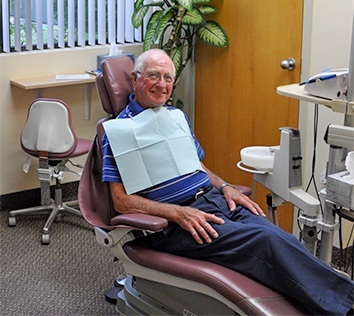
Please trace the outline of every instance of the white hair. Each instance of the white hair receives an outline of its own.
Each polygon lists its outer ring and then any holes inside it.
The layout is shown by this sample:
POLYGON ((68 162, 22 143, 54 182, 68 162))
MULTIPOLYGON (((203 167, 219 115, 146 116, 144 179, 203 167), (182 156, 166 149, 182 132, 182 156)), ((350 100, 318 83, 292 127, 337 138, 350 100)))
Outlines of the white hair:
POLYGON ((171 61, 173 69, 173 73, 175 76, 176 70, 172 60, 168 54, 163 50, 162 49, 154 48, 155 49, 151 49, 144 52, 140 55, 137 58, 134 66, 133 73, 143 72, 146 65, 146 62, 150 55, 157 52, 165 54, 171 61))

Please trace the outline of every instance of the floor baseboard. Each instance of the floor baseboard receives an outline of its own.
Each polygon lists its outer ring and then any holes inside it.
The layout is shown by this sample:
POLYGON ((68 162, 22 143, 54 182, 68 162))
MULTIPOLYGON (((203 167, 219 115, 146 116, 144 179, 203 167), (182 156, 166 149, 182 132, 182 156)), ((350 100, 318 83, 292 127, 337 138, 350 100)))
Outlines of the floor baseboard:
MULTIPOLYGON (((40 187, 35 189, 28 190, 2 195, 0 197, 0 211, 13 210, 31 207, 40 205, 40 187)), ((73 199, 76 199, 78 191, 79 180, 78 181, 72 182, 62 184, 63 196, 63 200, 65 201, 73 199)), ((54 196, 54 191, 55 187, 54 184, 51 188, 51 196, 54 196)))

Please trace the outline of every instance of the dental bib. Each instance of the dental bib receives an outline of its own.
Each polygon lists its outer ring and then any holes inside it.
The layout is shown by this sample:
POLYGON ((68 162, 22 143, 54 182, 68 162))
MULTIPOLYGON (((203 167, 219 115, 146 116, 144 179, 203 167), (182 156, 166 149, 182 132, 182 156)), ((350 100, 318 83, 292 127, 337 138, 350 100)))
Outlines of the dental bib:
POLYGON ((203 171, 190 129, 182 111, 176 109, 170 110, 164 107, 158 107, 145 110, 132 118, 128 119, 109 120, 103 124, 106 133, 127 194, 132 194, 176 177, 191 173, 199 170, 203 171))

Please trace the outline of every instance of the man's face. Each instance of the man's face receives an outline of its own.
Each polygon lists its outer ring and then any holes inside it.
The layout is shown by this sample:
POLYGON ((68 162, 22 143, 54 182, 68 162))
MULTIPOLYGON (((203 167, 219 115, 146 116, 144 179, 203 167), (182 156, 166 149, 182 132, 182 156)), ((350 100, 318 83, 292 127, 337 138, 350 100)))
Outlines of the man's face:
POLYGON ((172 92, 174 79, 172 62, 169 57, 164 54, 159 53, 155 53, 150 55, 145 64, 145 66, 143 71, 136 74, 133 78, 133 85, 135 92, 135 99, 143 108, 151 108, 164 105, 169 98, 172 92))

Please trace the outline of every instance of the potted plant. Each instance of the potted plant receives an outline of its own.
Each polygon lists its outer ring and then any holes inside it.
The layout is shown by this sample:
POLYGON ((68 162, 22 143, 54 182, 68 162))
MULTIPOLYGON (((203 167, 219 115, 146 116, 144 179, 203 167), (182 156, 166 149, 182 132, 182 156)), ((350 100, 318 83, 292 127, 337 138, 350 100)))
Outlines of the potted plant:
POLYGON ((207 20, 206 16, 217 11, 215 7, 208 4, 211 0, 173 0, 155 1, 144 4, 144 0, 135 0, 132 18, 132 23, 135 28, 140 27, 143 23, 145 16, 150 12, 149 8, 153 8, 153 12, 148 21, 144 38, 143 49, 145 51, 153 47, 157 44, 157 46, 167 52, 173 61, 176 68, 176 84, 181 73, 193 55, 195 40, 199 39, 206 44, 218 47, 228 47, 228 38, 222 27, 216 22, 211 20, 207 20))

